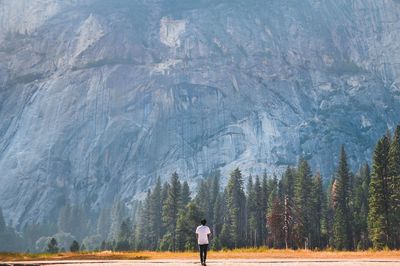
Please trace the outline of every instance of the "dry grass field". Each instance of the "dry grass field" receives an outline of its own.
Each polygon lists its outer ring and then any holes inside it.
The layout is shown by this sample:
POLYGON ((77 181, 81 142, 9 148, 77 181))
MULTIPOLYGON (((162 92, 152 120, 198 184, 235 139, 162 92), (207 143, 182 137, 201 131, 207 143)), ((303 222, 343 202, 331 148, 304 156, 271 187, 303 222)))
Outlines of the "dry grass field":
MULTIPOLYGON (((223 260, 224 259, 385 259, 400 260, 400 250, 390 251, 356 251, 352 252, 346 251, 321 251, 299 250, 283 250, 261 248, 257 249, 242 249, 219 251, 209 251, 209 259, 223 260)), ((0 261, 26 261, 49 260, 136 260, 160 260, 167 259, 194 260, 198 259, 198 252, 157 252, 151 251, 129 252, 118 252, 104 251, 102 252, 61 253, 57 254, 36 254, 14 253, 0 253, 0 261)))

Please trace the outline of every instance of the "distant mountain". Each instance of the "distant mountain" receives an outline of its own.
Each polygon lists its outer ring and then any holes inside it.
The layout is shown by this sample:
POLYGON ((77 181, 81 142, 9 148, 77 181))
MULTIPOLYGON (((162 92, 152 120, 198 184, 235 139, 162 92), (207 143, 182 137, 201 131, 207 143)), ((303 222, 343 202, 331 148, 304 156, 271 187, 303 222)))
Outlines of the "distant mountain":
POLYGON ((345 143, 353 169, 370 158, 375 140, 400 121, 400 2, 393 0, 241 0, 193 0, 189 1, 171 0, 62 0, 1 0, 0 5, 0 205, 14 226, 21 227, 24 223, 57 217, 59 208, 67 203, 89 205, 94 212, 118 198, 127 204, 153 184, 157 176, 166 179, 175 170, 194 187, 203 175, 219 170, 224 178, 234 167, 240 167, 246 174, 277 173, 303 156, 327 179, 333 174, 341 143, 345 143))

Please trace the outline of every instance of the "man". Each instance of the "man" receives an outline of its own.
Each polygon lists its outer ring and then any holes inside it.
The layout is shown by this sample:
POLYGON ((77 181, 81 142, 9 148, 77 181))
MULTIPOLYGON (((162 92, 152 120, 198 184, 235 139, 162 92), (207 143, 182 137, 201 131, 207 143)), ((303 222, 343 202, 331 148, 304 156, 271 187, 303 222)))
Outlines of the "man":
POLYGON ((201 264, 205 266, 206 266, 206 262, 207 252, 209 242, 209 238, 211 235, 210 227, 206 226, 206 220, 204 219, 202 220, 201 221, 201 225, 197 227, 196 231, 196 235, 199 247, 201 264))

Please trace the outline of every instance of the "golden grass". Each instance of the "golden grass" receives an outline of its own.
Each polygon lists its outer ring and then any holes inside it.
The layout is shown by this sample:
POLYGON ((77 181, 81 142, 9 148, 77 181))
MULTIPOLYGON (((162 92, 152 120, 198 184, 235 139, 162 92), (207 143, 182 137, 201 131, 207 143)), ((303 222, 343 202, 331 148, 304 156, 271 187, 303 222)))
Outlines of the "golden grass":
MULTIPOLYGON (((372 250, 364 251, 321 251, 299 250, 285 250, 261 248, 250 248, 246 249, 241 249, 217 251, 210 251, 209 255, 209 259, 400 259, 400 250, 392 250, 376 251, 372 250)), ((16 253, 0 253, 0 261, 42 260, 123 260, 172 259, 179 259, 186 260, 198 258, 198 252, 161 252, 151 251, 129 252, 118 252, 105 251, 101 252, 62 253, 56 254, 38 254, 16 253)))

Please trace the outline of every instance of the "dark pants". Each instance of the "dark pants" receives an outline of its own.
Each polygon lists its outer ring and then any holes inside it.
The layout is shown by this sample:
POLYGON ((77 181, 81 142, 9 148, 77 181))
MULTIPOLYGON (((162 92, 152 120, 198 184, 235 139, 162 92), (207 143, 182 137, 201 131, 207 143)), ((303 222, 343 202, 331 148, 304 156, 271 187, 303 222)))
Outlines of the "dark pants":
POLYGON ((199 245, 200 257, 201 262, 203 263, 207 262, 206 261, 207 254, 208 244, 205 244, 203 245, 199 245))

